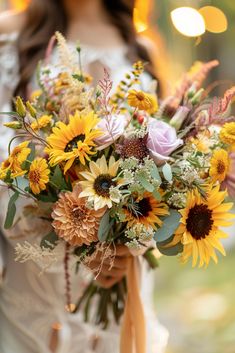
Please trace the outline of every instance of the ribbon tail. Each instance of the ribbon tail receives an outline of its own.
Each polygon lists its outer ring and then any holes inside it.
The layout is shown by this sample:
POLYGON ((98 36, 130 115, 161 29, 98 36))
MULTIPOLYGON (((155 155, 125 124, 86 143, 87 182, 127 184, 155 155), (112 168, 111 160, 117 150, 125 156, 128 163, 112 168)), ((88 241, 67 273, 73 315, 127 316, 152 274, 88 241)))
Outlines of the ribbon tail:
POLYGON ((139 291, 139 285, 138 281, 139 275, 139 270, 138 266, 137 259, 133 257, 130 261, 128 266, 127 279, 127 284, 128 292, 126 304, 124 313, 124 317, 122 329, 121 334, 121 353, 146 353, 146 331, 144 313, 139 291))

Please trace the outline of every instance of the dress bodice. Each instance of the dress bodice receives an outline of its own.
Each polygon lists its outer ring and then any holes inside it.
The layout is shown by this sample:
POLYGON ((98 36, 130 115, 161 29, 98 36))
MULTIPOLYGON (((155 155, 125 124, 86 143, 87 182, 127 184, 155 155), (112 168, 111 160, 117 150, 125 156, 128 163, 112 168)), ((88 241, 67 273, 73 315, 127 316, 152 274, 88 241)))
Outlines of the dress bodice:
MULTIPOLYGON (((35 263, 31 261, 20 263, 15 262, 14 247, 27 241, 29 245, 38 243, 43 235, 47 234, 50 224, 34 216, 28 216, 23 213, 23 208, 29 201, 20 199, 17 206, 16 223, 10 230, 3 230, 3 224, 9 195, 5 187, 0 187, 0 220, 2 232, 0 236, 0 278, 2 268, 6 267, 6 275, 0 289, 0 320, 1 324, 0 337, 0 353, 49 353, 48 344, 52 325, 56 323, 60 324, 58 349, 55 353, 90 353, 94 352, 103 353, 118 353, 119 329, 115 324, 106 332, 93 325, 84 323, 80 313, 72 315, 64 310, 65 301, 64 290, 65 286, 63 272, 63 252, 57 256, 60 256, 58 264, 49 271, 40 275, 41 270, 40 263, 35 263)), ((15 42, 17 34, 0 36, 0 111, 8 111, 13 94, 19 80, 19 61, 15 42)), ((88 73, 99 66, 105 66, 108 70, 115 86, 131 67, 131 63, 127 60, 125 46, 103 49, 82 45, 82 61, 88 73)), ((164 350, 168 335, 167 331, 156 321, 151 305, 151 286, 144 285, 146 298, 144 300, 147 304, 146 309, 148 317, 149 341, 148 353, 160 353, 164 350)), ((72 294, 73 301, 77 300, 86 285, 88 278, 85 269, 77 274, 71 270, 72 294)), ((8 115, 0 115, 0 160, 7 158, 7 146, 12 134, 11 130, 3 127, 3 123, 8 120, 8 115)), ((56 70, 57 54, 54 50, 52 57, 52 66, 56 70)), ((149 78, 146 74, 143 78, 143 84, 149 83, 149 78)), ((71 50, 77 51, 74 44, 70 43, 71 50)), ((33 86, 36 80, 32 79, 33 86)))

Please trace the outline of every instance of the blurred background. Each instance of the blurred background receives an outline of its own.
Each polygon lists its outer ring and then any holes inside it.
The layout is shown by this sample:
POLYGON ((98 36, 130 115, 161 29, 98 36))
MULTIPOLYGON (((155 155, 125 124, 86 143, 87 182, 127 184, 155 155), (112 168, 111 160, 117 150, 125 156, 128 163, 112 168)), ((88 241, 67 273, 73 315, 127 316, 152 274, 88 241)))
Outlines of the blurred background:
MULTIPOLYGON (((235 308, 234 304, 235 292, 235 281, 234 277, 235 261, 235 251, 232 231, 230 239, 226 244, 227 252, 227 257, 221 258, 218 265, 210 264, 209 269, 191 269, 190 264, 182 267, 177 258, 162 257, 159 262, 160 266, 156 272, 155 305, 159 319, 168 329, 170 333, 169 343, 167 353, 235 353, 235 308)), ((220 66, 210 74, 208 82, 219 82, 213 93, 216 94, 221 93, 235 82, 235 0, 227 0, 202 1, 196 0, 161 0, 156 1, 146 0, 136 0, 136 6, 134 17, 136 29, 140 34, 153 40, 157 44, 151 47, 152 55, 156 61, 168 87, 196 60, 206 61, 216 59, 220 60, 220 66), (190 7, 191 12, 187 12, 184 7, 190 7)), ((0 10, 14 9, 23 9, 28 0, 0 0, 0 10)))

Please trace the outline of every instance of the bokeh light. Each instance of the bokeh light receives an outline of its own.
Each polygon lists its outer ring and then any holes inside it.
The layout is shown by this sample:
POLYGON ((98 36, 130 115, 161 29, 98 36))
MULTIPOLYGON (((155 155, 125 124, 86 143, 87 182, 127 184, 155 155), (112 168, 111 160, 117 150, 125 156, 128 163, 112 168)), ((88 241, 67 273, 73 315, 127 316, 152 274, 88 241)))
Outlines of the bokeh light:
POLYGON ((205 32, 206 29, 205 22, 202 15, 195 9, 190 7, 181 7, 176 9, 171 12, 171 18, 174 25, 177 30, 182 34, 189 37, 197 37, 201 35, 205 32))
POLYGON ((199 11, 200 13, 203 17, 205 22, 207 32, 208 31, 214 33, 221 33, 226 31, 228 26, 228 22, 226 16, 221 9, 218 8, 213 6, 204 6, 206 7, 202 7, 199 11))

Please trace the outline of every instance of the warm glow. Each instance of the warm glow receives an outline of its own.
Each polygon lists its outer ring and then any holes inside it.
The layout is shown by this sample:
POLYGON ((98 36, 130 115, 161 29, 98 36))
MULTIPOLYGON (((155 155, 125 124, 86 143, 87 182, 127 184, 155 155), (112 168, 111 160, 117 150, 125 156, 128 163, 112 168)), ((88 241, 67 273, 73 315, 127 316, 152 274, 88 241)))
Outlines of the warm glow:
POLYGON ((200 14, 203 16, 206 26, 206 30, 213 33, 221 33, 226 31, 228 26, 228 22, 226 16, 223 12, 223 11, 216 7, 212 6, 205 6, 199 10, 200 14))
POLYGON ((151 7, 151 0, 136 0, 135 2, 135 6, 133 14, 133 19, 134 23, 137 33, 140 33, 145 31, 149 26, 149 15, 151 7))
POLYGON ((27 6, 29 2, 29 0, 10 0, 10 4, 11 8, 16 9, 14 10, 20 11, 24 10, 27 6))
POLYGON ((205 32, 206 28, 205 27, 205 22, 202 16, 197 10, 190 7, 181 7, 176 9, 171 12, 171 18, 174 25, 177 30, 182 34, 189 37, 197 37, 201 35, 205 32))

